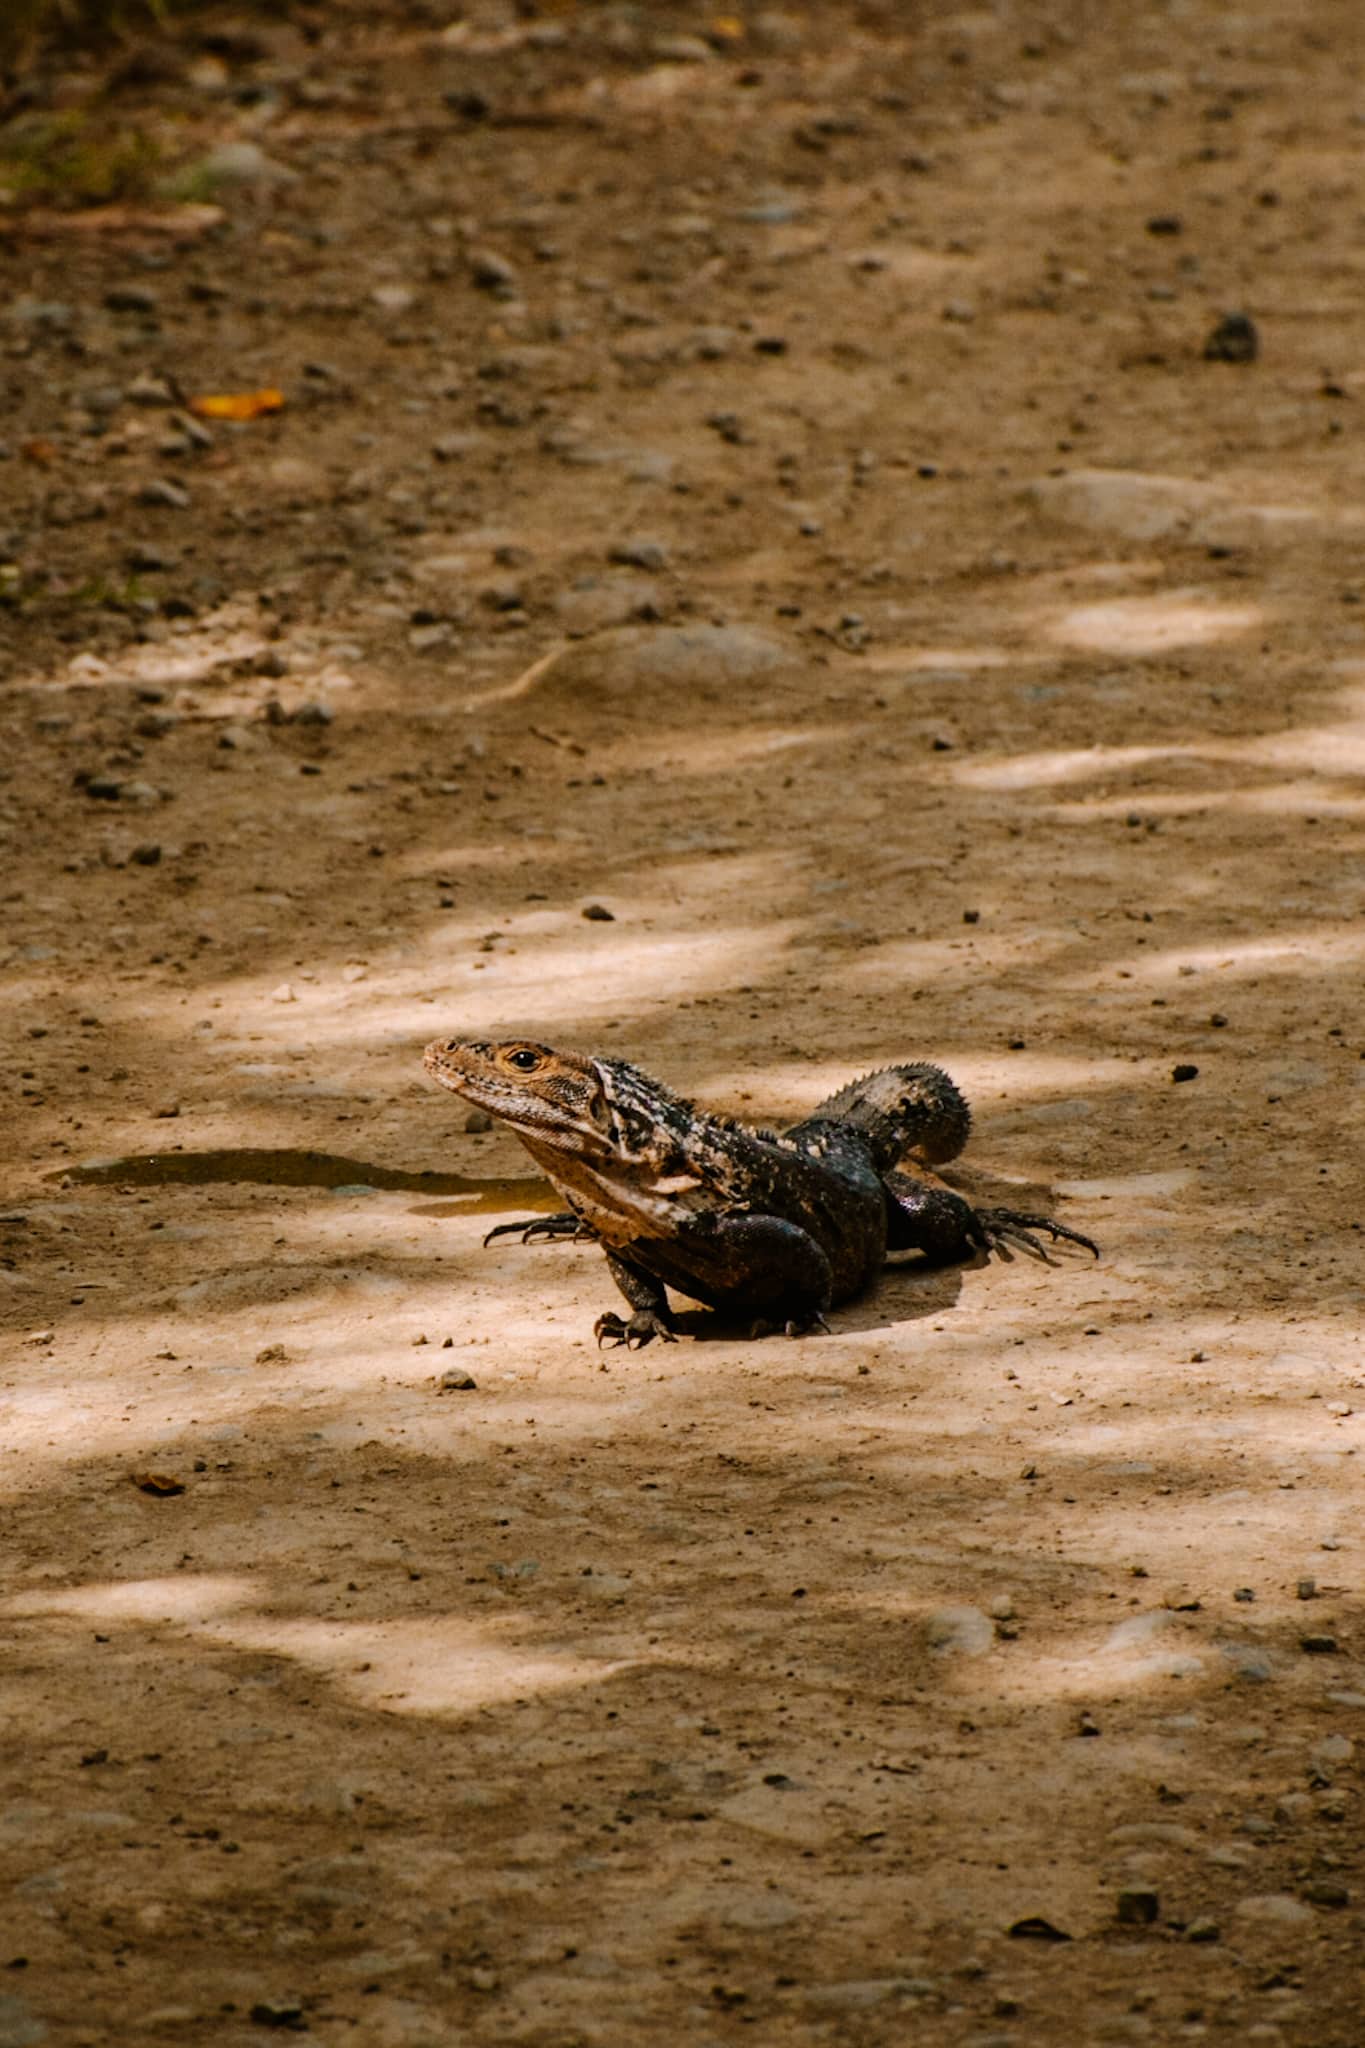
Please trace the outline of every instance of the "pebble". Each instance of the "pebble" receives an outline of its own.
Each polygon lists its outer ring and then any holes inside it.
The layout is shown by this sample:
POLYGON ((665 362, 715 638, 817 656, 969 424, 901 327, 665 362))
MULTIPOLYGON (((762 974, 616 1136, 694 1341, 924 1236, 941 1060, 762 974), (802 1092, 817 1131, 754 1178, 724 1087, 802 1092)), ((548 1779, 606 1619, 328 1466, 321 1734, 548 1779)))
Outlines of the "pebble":
POLYGON ((494 1120, 488 1112, 474 1107, 467 1113, 464 1123, 464 1129, 467 1134, 484 1134, 493 1128, 494 1120))
POLYGON ((469 276, 477 288, 509 296, 518 286, 518 272, 513 264, 496 252, 488 249, 480 249, 469 252, 469 276))
POLYGON ((1222 317, 1208 335, 1203 350, 1204 360, 1246 365, 1256 360, 1260 351, 1259 333, 1251 318, 1242 312, 1229 312, 1222 317))
POLYGON ((615 914, 602 904, 593 902, 583 908, 581 915, 585 920, 599 922, 615 921, 615 914))
POLYGON ((296 173, 269 156, 258 144, 248 141, 226 141, 214 147, 191 168, 187 182, 232 185, 276 185, 296 182, 296 173))
POLYGON ((128 545, 124 555, 125 565, 133 572, 155 572, 164 570, 173 565, 176 558, 171 552, 150 542, 135 540, 128 545))
POLYGON ((129 403, 145 407, 174 406, 176 402, 175 394, 165 378, 149 372, 142 372, 124 387, 123 398, 129 403))
POLYGON ((1155 1889, 1145 1886, 1131 1886, 1119 1890, 1116 1902, 1116 1917, 1122 1925, 1153 1925, 1159 1916, 1160 1906, 1159 1895, 1155 1889))
POLYGON ((191 503, 191 494, 185 486, 168 479, 154 478, 140 486, 136 494, 137 502, 144 506, 180 510, 188 509, 191 503))
POLYGON ((409 311, 415 302, 417 294, 412 288, 398 284, 388 284, 375 287, 370 294, 371 302, 380 310, 389 314, 398 315, 409 311))
POLYGON ((471 1374, 462 1368, 451 1367, 442 1373, 438 1381, 438 1393, 454 1391, 471 1391, 477 1389, 477 1383, 471 1374))
POLYGON ((149 287, 138 284, 124 284, 111 287, 105 293, 103 303, 109 311, 151 314, 156 312, 159 302, 158 294, 149 287))
POLYGON ((643 537, 633 537, 620 540, 610 546, 608 560, 617 565, 633 567, 649 571, 659 571, 667 566, 669 557, 667 548, 659 540, 643 537))

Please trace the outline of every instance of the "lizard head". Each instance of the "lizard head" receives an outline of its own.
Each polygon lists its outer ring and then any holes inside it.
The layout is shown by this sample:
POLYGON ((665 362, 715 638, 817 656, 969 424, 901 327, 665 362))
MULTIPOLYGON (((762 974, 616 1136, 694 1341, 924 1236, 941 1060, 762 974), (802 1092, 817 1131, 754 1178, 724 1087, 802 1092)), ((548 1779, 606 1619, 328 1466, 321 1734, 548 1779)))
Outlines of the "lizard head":
POLYGON ((424 1052, 424 1067, 434 1080, 508 1124, 535 1154, 556 1153, 601 1166, 611 1161, 616 1169, 653 1166, 685 1138, 695 1119, 691 1106, 623 1061, 560 1051, 527 1039, 495 1042, 453 1039, 433 1041, 424 1052))
POLYGON ((513 1127, 521 1137, 554 1147, 611 1149, 613 1124, 599 1063, 585 1056, 525 1040, 495 1042, 453 1039, 434 1041, 425 1048, 423 1064, 435 1081, 513 1127))

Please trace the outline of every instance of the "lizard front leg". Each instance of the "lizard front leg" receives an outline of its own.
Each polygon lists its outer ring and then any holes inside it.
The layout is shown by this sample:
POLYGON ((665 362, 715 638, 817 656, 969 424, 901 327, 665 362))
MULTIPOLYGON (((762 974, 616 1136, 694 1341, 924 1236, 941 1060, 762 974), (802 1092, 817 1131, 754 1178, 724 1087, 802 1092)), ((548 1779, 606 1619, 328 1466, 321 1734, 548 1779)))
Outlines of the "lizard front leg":
POLYGON ((706 1215, 669 1243, 667 1272, 672 1285, 726 1314, 749 1314, 756 1318, 749 1333, 755 1338, 778 1330, 792 1336, 825 1329, 824 1315, 834 1293, 834 1271, 824 1248, 806 1229, 786 1219, 762 1214, 706 1215))
POLYGON ((520 1219, 495 1226, 487 1232, 482 1241, 485 1247, 502 1235, 516 1235, 523 1245, 539 1240, 596 1241, 596 1231, 573 1211, 564 1211, 534 1217, 520 1219))
POLYGON ((613 1279, 635 1312, 627 1321, 610 1310, 599 1316, 593 1327, 599 1349, 606 1343, 641 1349, 657 1335, 666 1342, 677 1342, 663 1281, 627 1259, 618 1250, 603 1247, 613 1279))

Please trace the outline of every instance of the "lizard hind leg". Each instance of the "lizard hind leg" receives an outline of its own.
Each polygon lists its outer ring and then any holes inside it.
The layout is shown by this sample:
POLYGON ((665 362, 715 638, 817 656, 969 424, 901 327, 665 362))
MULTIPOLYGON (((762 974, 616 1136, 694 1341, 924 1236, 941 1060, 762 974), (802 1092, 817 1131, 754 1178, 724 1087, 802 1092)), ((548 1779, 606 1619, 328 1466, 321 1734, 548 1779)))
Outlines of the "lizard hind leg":
POLYGON ((1045 1216, 1002 1209, 976 1210, 976 1220, 990 1250, 1005 1251, 1009 1245, 1018 1245, 1047 1262, 1048 1249, 1038 1241, 1037 1232, 1046 1231, 1054 1243, 1061 1241, 1073 1242, 1087 1249, 1098 1259, 1101 1255, 1100 1248, 1093 1240, 1072 1228, 1045 1216))
POLYGON ((897 1172, 882 1177, 888 1205, 888 1250, 919 1249, 932 1264, 951 1263, 977 1253, 997 1252, 1007 1256, 1014 1245, 1049 1263, 1048 1252, 1035 1233, 1047 1232, 1054 1242, 1075 1242, 1099 1257, 1099 1247, 1088 1237, 1045 1216, 999 1208, 977 1210, 962 1196, 928 1173, 908 1174, 897 1172))

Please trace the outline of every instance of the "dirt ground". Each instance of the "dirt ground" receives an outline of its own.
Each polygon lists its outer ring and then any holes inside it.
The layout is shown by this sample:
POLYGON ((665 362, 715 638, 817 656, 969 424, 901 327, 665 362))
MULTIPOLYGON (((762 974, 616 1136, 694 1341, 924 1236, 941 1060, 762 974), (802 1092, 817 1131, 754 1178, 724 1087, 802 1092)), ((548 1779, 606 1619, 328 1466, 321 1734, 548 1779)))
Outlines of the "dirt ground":
POLYGON ((14 188, 0 211, 0 720, 7 1151, 3 1214, 3 1926, 0 2045, 258 2041, 272 2028, 349 2044, 919 2043, 967 2048, 1215 2041, 1355 2048, 1365 2039, 1358 1753, 1365 1699, 1360 1221, 1365 684, 1364 58, 1356 3, 833 5, 722 14, 692 5, 380 5, 191 18, 115 60, 43 62, 20 84, 0 147, 44 110, 124 124, 167 168, 157 188, 92 213, 14 188), (977 1112, 958 1184, 983 1199, 1050 1208, 1104 1248, 890 1277, 818 1336, 597 1353, 591 1323, 616 1297, 594 1246, 480 1247, 489 1222, 551 1205, 524 1152, 422 1080, 423 1042, 452 1033, 529 1035, 632 1059, 711 1105, 764 1120, 800 1115, 851 1073, 907 1056, 942 1060, 977 1112), (284 407, 234 422, 188 401, 272 389, 284 407))

